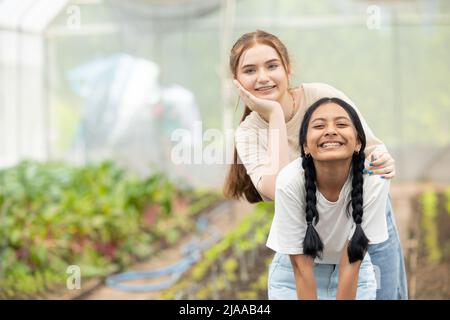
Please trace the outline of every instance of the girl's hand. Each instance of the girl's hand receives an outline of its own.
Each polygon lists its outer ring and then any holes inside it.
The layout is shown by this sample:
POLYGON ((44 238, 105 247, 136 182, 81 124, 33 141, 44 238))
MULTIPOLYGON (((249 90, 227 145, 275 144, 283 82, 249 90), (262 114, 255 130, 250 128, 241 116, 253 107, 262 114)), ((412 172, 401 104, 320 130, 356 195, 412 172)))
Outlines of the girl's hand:
POLYGON ((371 162, 366 161, 365 168, 365 173, 372 175, 381 175, 382 178, 388 179, 392 179, 395 175, 395 161, 388 152, 380 153, 375 151, 370 155, 371 162))
POLYGON ((259 113, 264 119, 269 119, 271 114, 276 110, 281 109, 281 105, 276 101, 265 99, 257 98, 243 87, 238 81, 234 79, 233 81, 237 88, 240 96, 244 102, 251 110, 259 113))

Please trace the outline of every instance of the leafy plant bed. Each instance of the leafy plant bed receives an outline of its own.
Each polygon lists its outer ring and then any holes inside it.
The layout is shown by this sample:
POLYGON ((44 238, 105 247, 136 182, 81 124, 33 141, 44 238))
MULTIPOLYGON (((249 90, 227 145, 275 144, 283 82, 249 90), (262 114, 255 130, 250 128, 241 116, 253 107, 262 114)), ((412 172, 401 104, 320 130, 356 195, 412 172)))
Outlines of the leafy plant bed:
POLYGON ((450 299, 450 187, 445 192, 427 191, 422 194, 416 203, 418 215, 414 219, 416 222, 414 230, 418 241, 415 267, 409 272, 413 272, 413 279, 415 276, 415 294, 414 299, 450 299))
POLYGON ((110 162, 82 167, 74 167, 59 163, 22 162, 18 166, 0 172, 0 298, 45 298, 48 294, 66 290, 67 268, 71 265, 79 265, 83 281, 104 276, 123 269, 135 262, 148 258, 158 250, 176 242, 183 234, 193 231, 197 214, 221 199, 220 195, 211 192, 188 189, 180 190, 161 173, 156 173, 144 180, 133 177, 110 162))
POLYGON ((268 267, 273 257, 273 252, 265 246, 267 237, 273 217, 273 203, 259 203, 251 214, 245 218, 234 231, 230 233, 217 244, 205 251, 201 260, 187 272, 177 284, 163 292, 161 296, 162 299, 257 299, 263 300, 267 298, 267 279, 268 267))

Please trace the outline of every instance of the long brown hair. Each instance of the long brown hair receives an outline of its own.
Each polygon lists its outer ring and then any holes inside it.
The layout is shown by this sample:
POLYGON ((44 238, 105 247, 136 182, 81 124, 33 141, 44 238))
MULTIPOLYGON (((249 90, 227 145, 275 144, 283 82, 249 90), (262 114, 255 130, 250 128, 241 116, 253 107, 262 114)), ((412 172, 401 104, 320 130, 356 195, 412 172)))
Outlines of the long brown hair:
MULTIPOLYGON (((237 75, 237 70, 240 58, 246 50, 258 44, 263 44, 272 47, 279 55, 286 73, 288 74, 290 70, 290 62, 287 50, 283 43, 275 36, 269 33, 257 29, 255 32, 246 33, 239 38, 231 49, 229 65, 234 78, 236 79, 237 75)), ((236 148, 234 148, 233 162, 230 166, 229 171, 224 183, 223 192, 226 198, 239 199, 243 197, 249 202, 252 203, 263 201, 261 197, 247 173, 246 169, 242 163, 238 163, 238 154, 236 148)), ((240 122, 241 124, 252 111, 252 110, 246 106, 240 122)))

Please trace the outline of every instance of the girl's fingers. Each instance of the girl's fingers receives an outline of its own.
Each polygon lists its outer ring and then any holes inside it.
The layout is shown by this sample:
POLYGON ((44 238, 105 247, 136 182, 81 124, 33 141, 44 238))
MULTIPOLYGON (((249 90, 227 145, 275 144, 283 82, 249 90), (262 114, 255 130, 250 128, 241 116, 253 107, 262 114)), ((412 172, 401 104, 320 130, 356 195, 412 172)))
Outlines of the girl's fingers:
POLYGON ((370 175, 385 175, 389 174, 395 170, 395 168, 393 165, 389 165, 384 167, 376 169, 375 168, 371 169, 370 170, 369 168, 367 173, 370 175))
POLYGON ((249 97, 250 97, 250 93, 236 80, 233 80, 240 93, 242 93, 244 96, 249 97))
POLYGON ((245 104, 251 108, 253 108, 254 101, 253 103, 252 99, 253 97, 237 80, 233 80, 233 81, 237 88, 239 94, 243 100, 245 104))
POLYGON ((393 170, 393 171, 387 174, 382 175, 383 178, 387 179, 391 179, 395 177, 395 170, 393 170))
POLYGON ((372 168, 369 166, 370 162, 366 159, 364 163, 364 168, 365 168, 363 173, 368 173, 366 172, 372 168))
POLYGON ((373 161, 372 162, 366 159, 364 165, 365 169, 369 171, 370 170, 375 170, 380 169, 393 164, 393 162, 389 159, 380 158, 377 162, 373 161), (375 165, 375 164, 379 164, 380 165, 375 165))
POLYGON ((369 165, 365 167, 368 171, 372 171, 377 172, 382 169, 388 168, 392 168, 392 170, 395 170, 395 162, 392 160, 387 160, 387 161, 383 163, 379 166, 374 166, 369 164, 369 165))
POLYGON ((233 81, 233 82, 238 89, 242 89, 243 88, 239 81, 238 82, 235 78, 233 81))
POLYGON ((381 156, 376 159, 375 158, 372 162, 371 160, 371 166, 369 163, 369 166, 374 167, 382 167, 385 163, 386 162, 391 159, 393 160, 388 153, 383 153, 381 156))

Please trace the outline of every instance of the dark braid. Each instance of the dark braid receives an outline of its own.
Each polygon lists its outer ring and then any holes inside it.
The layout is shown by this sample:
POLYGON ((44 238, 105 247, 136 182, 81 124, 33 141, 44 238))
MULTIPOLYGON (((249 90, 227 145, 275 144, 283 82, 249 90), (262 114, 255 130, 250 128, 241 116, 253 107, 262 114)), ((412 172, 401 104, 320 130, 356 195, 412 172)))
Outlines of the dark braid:
POLYGON ((315 179, 316 177, 314 164, 311 156, 307 157, 303 157, 302 164, 304 170, 305 176, 306 207, 305 212, 306 214, 307 228, 303 244, 303 248, 304 254, 311 256, 313 258, 322 257, 323 249, 323 244, 318 233, 317 232, 314 227, 319 221, 319 215, 316 206, 316 188, 315 179))
POLYGON ((352 189, 351 196, 352 214, 356 227, 355 231, 348 245, 347 250, 350 264, 359 260, 363 260, 365 254, 368 248, 369 241, 364 232, 361 226, 363 215, 363 173, 365 157, 364 152, 360 151, 358 154, 354 153, 352 160, 353 168, 352 189))
POLYGON ((312 115, 317 108, 323 104, 331 102, 338 104, 349 114, 357 133, 357 137, 361 145, 360 151, 352 157, 353 174, 351 200, 353 221, 356 223, 356 228, 347 248, 350 263, 363 259, 368 247, 368 240, 361 226, 363 215, 363 173, 365 156, 364 151, 366 144, 366 137, 360 120, 355 110, 346 102, 338 98, 322 98, 309 107, 305 113, 303 121, 300 128, 299 141, 302 159, 302 166, 304 170, 306 199, 305 217, 307 222, 307 228, 303 244, 303 250, 305 255, 309 255, 313 258, 322 257, 323 249, 323 244, 318 233, 313 226, 319 222, 319 215, 316 206, 316 174, 313 160, 311 156, 305 154, 304 145, 306 144, 308 127, 312 115))

